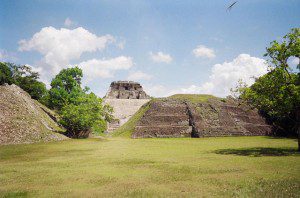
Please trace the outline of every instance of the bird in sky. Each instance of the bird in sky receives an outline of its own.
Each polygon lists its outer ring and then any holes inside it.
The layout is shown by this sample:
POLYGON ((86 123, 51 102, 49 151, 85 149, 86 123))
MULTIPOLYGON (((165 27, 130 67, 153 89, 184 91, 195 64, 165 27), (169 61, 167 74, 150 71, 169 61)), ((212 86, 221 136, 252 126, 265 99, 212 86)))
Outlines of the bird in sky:
POLYGON ((228 6, 227 11, 230 11, 232 8, 238 1, 236 1, 234 2, 228 6))

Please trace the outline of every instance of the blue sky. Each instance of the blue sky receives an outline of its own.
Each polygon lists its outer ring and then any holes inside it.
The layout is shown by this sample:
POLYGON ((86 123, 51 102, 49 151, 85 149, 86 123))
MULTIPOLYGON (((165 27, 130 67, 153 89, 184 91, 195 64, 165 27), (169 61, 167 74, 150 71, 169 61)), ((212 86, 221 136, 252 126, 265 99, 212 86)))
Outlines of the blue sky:
MULTIPOLYGON (((234 1, 228 0, 186 1, 96 1, 92 0, 88 1, 24 0, 0 0, 0 57, 2 61, 11 61, 21 64, 29 64, 42 73, 41 80, 49 83, 58 71, 71 65, 80 65, 84 73, 84 84, 89 86, 91 90, 100 96, 104 95, 108 88, 111 81, 118 80, 134 80, 142 83, 148 93, 154 96, 164 96, 176 93, 208 93, 220 96, 228 95, 230 87, 234 86, 239 78, 249 84, 253 83, 253 76, 259 76, 267 72, 267 67, 264 63, 263 56, 266 47, 273 40, 279 39, 293 28, 300 26, 300 0, 241 0, 237 2, 230 12, 225 9, 234 1)), ((295 66, 296 60, 291 60, 291 64, 295 66)))

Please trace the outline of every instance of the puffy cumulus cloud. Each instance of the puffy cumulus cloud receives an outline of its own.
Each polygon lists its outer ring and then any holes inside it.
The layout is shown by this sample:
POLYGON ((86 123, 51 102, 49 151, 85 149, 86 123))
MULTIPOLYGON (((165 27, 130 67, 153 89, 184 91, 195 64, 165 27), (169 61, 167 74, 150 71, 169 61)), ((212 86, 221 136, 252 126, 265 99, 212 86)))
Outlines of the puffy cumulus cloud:
POLYGON ((203 45, 199 45, 192 51, 195 56, 198 57, 210 58, 210 59, 215 57, 216 56, 214 50, 207 47, 203 45))
POLYGON ((93 59, 82 62, 77 65, 83 70, 85 76, 86 75, 88 79, 89 80, 90 80, 97 77, 105 78, 109 78, 114 76, 114 72, 118 70, 126 70, 130 69, 133 65, 134 64, 132 59, 133 58, 124 56, 120 56, 115 58, 109 59, 93 59))
POLYGON ((37 51, 43 55, 44 69, 51 72, 53 74, 59 72, 63 68, 67 67, 71 60, 75 60, 79 59, 84 52, 94 52, 98 50, 103 50, 107 45, 109 43, 114 41, 114 37, 110 35, 98 36, 81 27, 74 29, 66 29, 64 28, 58 29, 51 27, 44 27, 38 32, 33 35, 33 37, 27 40, 23 40, 19 41, 19 51, 37 51))
POLYGON ((69 17, 65 19, 64 24, 66 27, 70 27, 77 24, 75 23, 77 22, 72 21, 69 17))
POLYGON ((230 62, 225 62, 221 64, 217 64, 212 67, 211 75, 209 76, 209 80, 201 85, 200 86, 192 85, 189 87, 181 89, 186 93, 198 93, 211 94, 222 97, 226 96, 230 94, 230 89, 235 87, 240 79, 248 85, 252 85, 255 81, 255 77, 262 76, 268 72, 268 66, 265 60, 256 57, 252 57, 247 54, 241 54, 230 62))
POLYGON ((163 62, 168 63, 172 62, 173 58, 168 54, 162 53, 164 52, 158 51, 160 52, 154 53, 150 52, 149 55, 150 53, 150 58, 155 62, 163 62))
POLYGON ((268 72, 268 66, 265 60, 256 57, 252 57, 247 54, 241 54, 230 62, 225 62, 221 64, 217 64, 212 67, 211 73, 209 77, 209 80, 201 85, 192 85, 185 87, 170 88, 161 85, 149 86, 145 86, 146 91, 152 96, 161 97, 168 96, 179 93, 186 94, 211 94, 216 96, 223 97, 230 95, 230 89, 235 87, 240 79, 248 85, 252 85, 255 81, 254 77, 258 77, 263 75, 268 72))
POLYGON ((150 75, 141 71, 135 71, 137 72, 132 72, 128 75, 127 79, 130 80, 136 81, 139 80, 150 80, 152 77, 152 75, 150 75))

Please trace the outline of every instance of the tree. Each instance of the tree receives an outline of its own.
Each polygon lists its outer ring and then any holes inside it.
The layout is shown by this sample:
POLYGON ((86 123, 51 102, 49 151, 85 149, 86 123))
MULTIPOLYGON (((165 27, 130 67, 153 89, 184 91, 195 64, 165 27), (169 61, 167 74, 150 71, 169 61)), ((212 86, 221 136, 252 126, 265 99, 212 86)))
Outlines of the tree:
POLYGON ((8 84, 12 84, 13 82, 13 77, 12 79, 13 74, 10 68, 4 63, 0 62, 0 85, 2 85, 6 83, 8 84))
POLYGON ((13 63, 0 63, 0 84, 8 83, 9 84, 15 84, 17 85, 25 91, 34 99, 41 101, 45 101, 45 97, 47 96, 48 92, 44 83, 43 83, 39 81, 38 82, 39 76, 38 72, 34 72, 30 66, 24 65, 17 65, 13 63))
POLYGON ((66 105, 61 109, 60 114, 61 118, 60 122, 67 130, 69 136, 77 138, 83 138, 88 137, 90 133, 93 126, 96 125, 100 126, 104 124, 103 120, 105 119, 104 110, 102 104, 102 100, 92 93, 88 94, 84 94, 77 98, 76 104, 72 103, 66 105))
POLYGON ((83 75, 81 69, 77 67, 73 68, 64 69, 52 80, 51 84, 51 88, 49 92, 49 104, 52 109, 61 110, 61 108, 68 104, 72 103, 76 103, 77 98, 85 91, 81 88, 81 79, 83 75))
MULTIPOLYGON (((239 87, 240 97, 254 106, 267 115, 274 124, 286 131, 293 131, 298 133, 298 149, 300 152, 300 77, 299 73, 294 73, 288 63, 288 60, 293 57, 300 58, 300 28, 293 28, 291 32, 284 36, 282 42, 275 41, 271 42, 270 47, 268 47, 265 56, 269 57, 270 72, 263 76, 257 79, 253 85, 249 87, 239 87)), ((297 68, 300 69, 300 65, 298 62, 297 68)))
POLYGON ((81 87, 81 80, 83 76, 81 68, 75 67, 73 68, 64 69, 52 80, 51 85, 52 87, 49 92, 49 103, 51 107, 57 110, 61 117, 60 122, 67 130, 69 136, 75 138, 83 138, 88 137, 93 127, 102 128, 102 129, 106 127, 106 121, 112 120, 112 108, 106 105, 102 105, 102 99, 98 98, 94 93, 86 93, 90 90, 86 86, 83 90, 81 87))

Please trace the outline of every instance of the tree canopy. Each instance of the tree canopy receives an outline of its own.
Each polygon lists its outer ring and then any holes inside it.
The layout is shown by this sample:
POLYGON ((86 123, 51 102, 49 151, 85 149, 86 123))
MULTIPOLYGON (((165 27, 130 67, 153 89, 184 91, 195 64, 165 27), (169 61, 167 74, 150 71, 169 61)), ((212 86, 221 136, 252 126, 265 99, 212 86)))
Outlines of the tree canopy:
POLYGON ((62 71, 59 74, 55 76, 51 83, 51 88, 49 92, 49 104, 52 108, 57 110, 59 113, 61 118, 60 123, 67 129, 69 136, 77 138, 83 138, 88 136, 92 128, 98 128, 102 129, 106 127, 106 121, 110 121, 112 118, 112 108, 107 105, 103 105, 102 99, 97 97, 94 93, 88 93, 89 89, 88 87, 82 88, 81 85, 81 80, 83 76, 82 70, 77 67, 60 70, 62 71))
POLYGON ((32 67, 25 65, 17 65, 13 63, 4 63, 0 62, 0 85, 5 84, 3 83, 11 84, 15 84, 22 88, 25 91, 29 93, 32 98, 38 100, 43 103, 45 102, 45 97, 47 97, 48 93, 45 84, 39 81, 39 74, 36 72, 32 71, 32 67))
POLYGON ((83 76, 81 68, 75 67, 74 68, 70 68, 61 70, 59 74, 55 76, 51 83, 51 88, 49 92, 49 106, 54 109, 61 110, 62 107, 66 105, 71 103, 75 104, 77 102, 77 98, 81 95, 86 91, 81 88, 81 80, 83 76))
POLYGON ((284 36, 282 42, 276 41, 271 42, 269 47, 267 47, 265 56, 269 58, 268 62, 270 66, 270 71, 265 75, 258 78, 254 84, 249 87, 243 86, 238 89, 240 93, 240 98, 257 108, 270 118, 268 119, 285 133, 300 133, 300 89, 300 73, 299 75, 300 66, 299 62, 297 66, 298 72, 292 70, 289 60, 293 58, 300 59, 300 28, 293 28, 291 32, 284 36))

